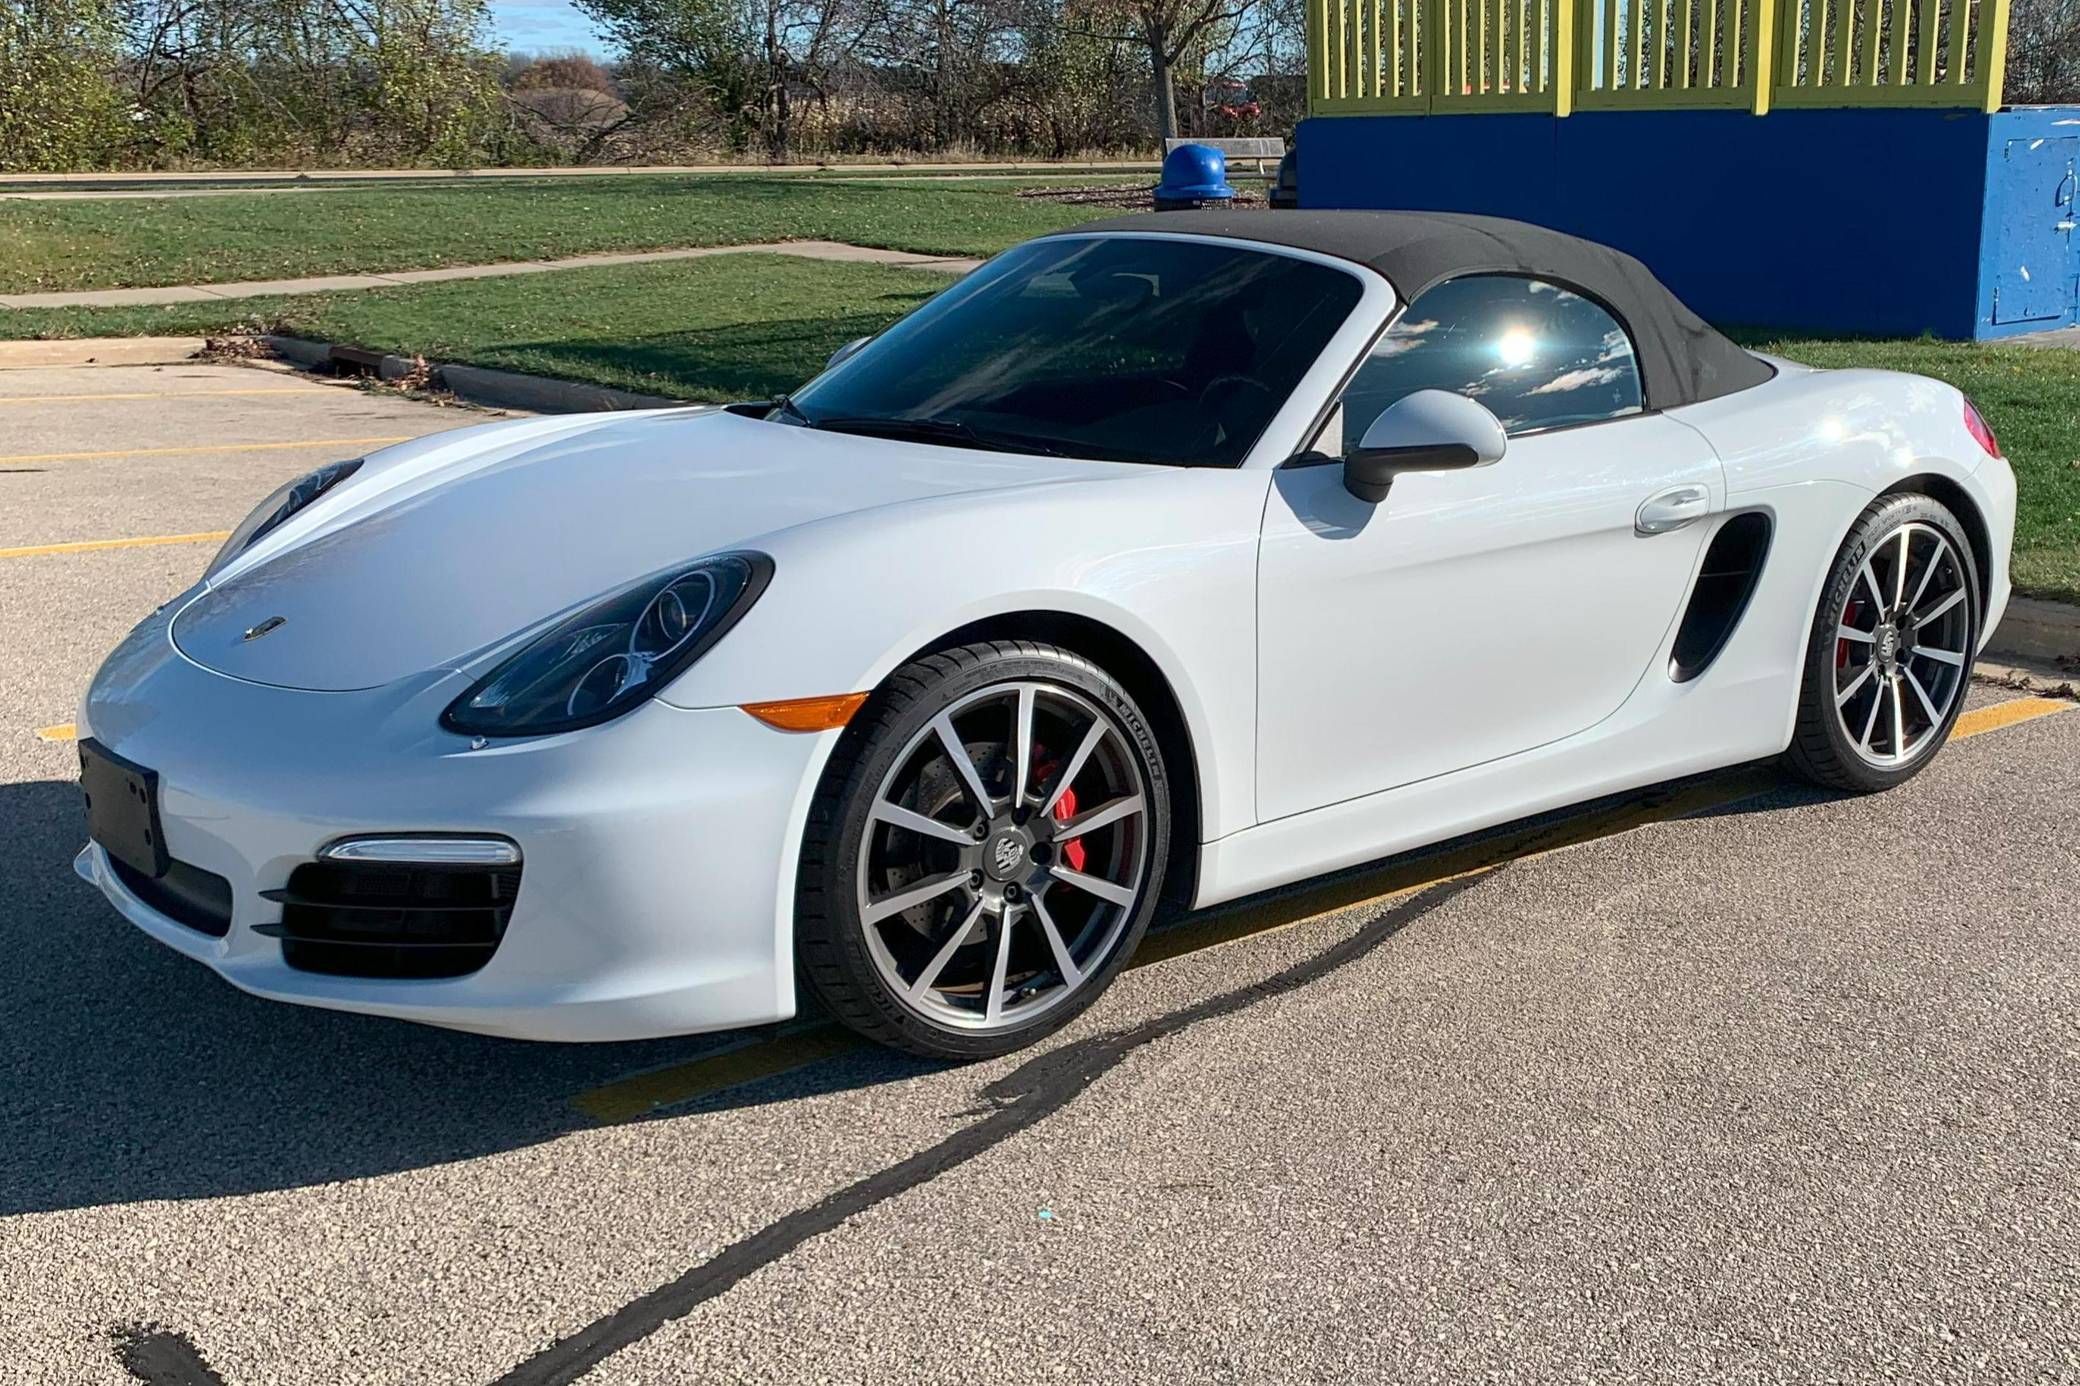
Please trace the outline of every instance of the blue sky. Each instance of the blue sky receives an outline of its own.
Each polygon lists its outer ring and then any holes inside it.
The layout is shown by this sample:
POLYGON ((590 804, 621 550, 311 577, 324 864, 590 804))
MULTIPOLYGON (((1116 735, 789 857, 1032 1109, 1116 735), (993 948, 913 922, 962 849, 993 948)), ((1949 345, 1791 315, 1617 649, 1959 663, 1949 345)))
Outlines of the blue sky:
POLYGON ((534 52, 553 49, 585 49, 604 57, 607 49, 591 23, 570 0, 492 0, 492 14, 499 38, 510 49, 534 52))

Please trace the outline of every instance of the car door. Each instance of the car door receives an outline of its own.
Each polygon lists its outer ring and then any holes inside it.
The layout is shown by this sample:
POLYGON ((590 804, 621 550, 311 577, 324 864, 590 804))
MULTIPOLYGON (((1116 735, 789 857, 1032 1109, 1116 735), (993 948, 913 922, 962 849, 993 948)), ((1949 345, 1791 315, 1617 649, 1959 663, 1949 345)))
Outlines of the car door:
POLYGON ((1385 333, 1353 378, 1316 448, 1327 457, 1281 467, 1268 498, 1260 557, 1259 817, 1271 820, 1517 754, 1583 731, 1615 712, 1655 662, 1693 575, 1705 526, 1695 523, 1723 505, 1724 477, 1713 449, 1696 430, 1645 409, 1632 345, 1621 324, 1597 301, 1553 284, 1508 275, 1476 275, 1445 282, 1420 295, 1385 333), (1487 404, 1511 435, 1503 459, 1479 469, 1401 476, 1377 506, 1348 494, 1336 459, 1394 399, 1423 388, 1450 388, 1487 404))

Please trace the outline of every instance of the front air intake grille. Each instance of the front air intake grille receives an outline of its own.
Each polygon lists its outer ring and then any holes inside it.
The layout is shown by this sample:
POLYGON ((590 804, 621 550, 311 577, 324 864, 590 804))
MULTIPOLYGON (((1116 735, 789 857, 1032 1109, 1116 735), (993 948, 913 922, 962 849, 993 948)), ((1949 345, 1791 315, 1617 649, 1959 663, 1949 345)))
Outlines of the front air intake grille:
POLYGON ((344 976, 423 979, 462 976, 484 967, 501 941, 520 887, 520 866, 433 865, 327 861, 303 864, 292 873, 286 889, 261 892, 282 907, 281 923, 257 926, 257 931, 282 940, 284 961, 298 970, 344 976))
POLYGON ((106 862, 125 889, 153 911, 198 932, 221 939, 229 930, 232 912, 232 890, 228 879, 178 860, 169 861, 167 873, 154 879, 109 854, 106 862))

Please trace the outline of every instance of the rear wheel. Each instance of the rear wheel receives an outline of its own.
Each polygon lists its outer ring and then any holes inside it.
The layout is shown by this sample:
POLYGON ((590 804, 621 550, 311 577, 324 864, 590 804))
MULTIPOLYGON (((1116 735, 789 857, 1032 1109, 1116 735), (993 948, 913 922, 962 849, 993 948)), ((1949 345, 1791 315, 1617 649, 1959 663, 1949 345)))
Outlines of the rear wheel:
POLYGON ((1010 1052, 1058 1028, 1097 999, 1130 955, 1152 914, 1168 850, 1168 784, 1154 735, 1128 692, 1094 663, 1059 647, 1020 641, 968 645, 921 659, 894 674, 849 729, 819 791, 804 842, 796 951, 802 976, 840 1020, 874 1039, 932 1057, 975 1058, 1010 1052))
POLYGON ((1787 758, 1794 768, 1821 785, 1862 793, 1888 788, 1917 774, 1940 749, 1963 706, 1978 639, 1978 576, 1964 531, 1948 508, 1923 495, 1881 497, 1865 510, 1840 550, 1816 613, 1805 662, 1797 730, 1787 758))

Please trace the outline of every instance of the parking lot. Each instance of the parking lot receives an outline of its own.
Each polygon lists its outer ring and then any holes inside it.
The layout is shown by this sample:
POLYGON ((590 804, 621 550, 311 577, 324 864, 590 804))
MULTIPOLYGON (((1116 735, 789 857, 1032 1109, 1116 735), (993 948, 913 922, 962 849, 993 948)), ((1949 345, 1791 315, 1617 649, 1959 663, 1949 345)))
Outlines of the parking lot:
POLYGON ((602 1383, 741 1381, 2045 1382, 2080 1379, 2080 726, 2069 704, 1981 686, 1953 744, 1921 778, 1880 798, 1829 797, 1755 766, 1649 791, 1165 925, 1103 1003, 1033 1053, 965 1068, 931 1066, 859 1045, 810 1016, 772 1032, 584 1048, 504 1042, 251 1000, 128 926, 71 872, 82 835, 69 722, 98 658, 156 604, 187 585, 259 496, 316 465, 487 415, 235 364, 0 370, 0 1275, 0 1381, 30 1383, 602 1383))

